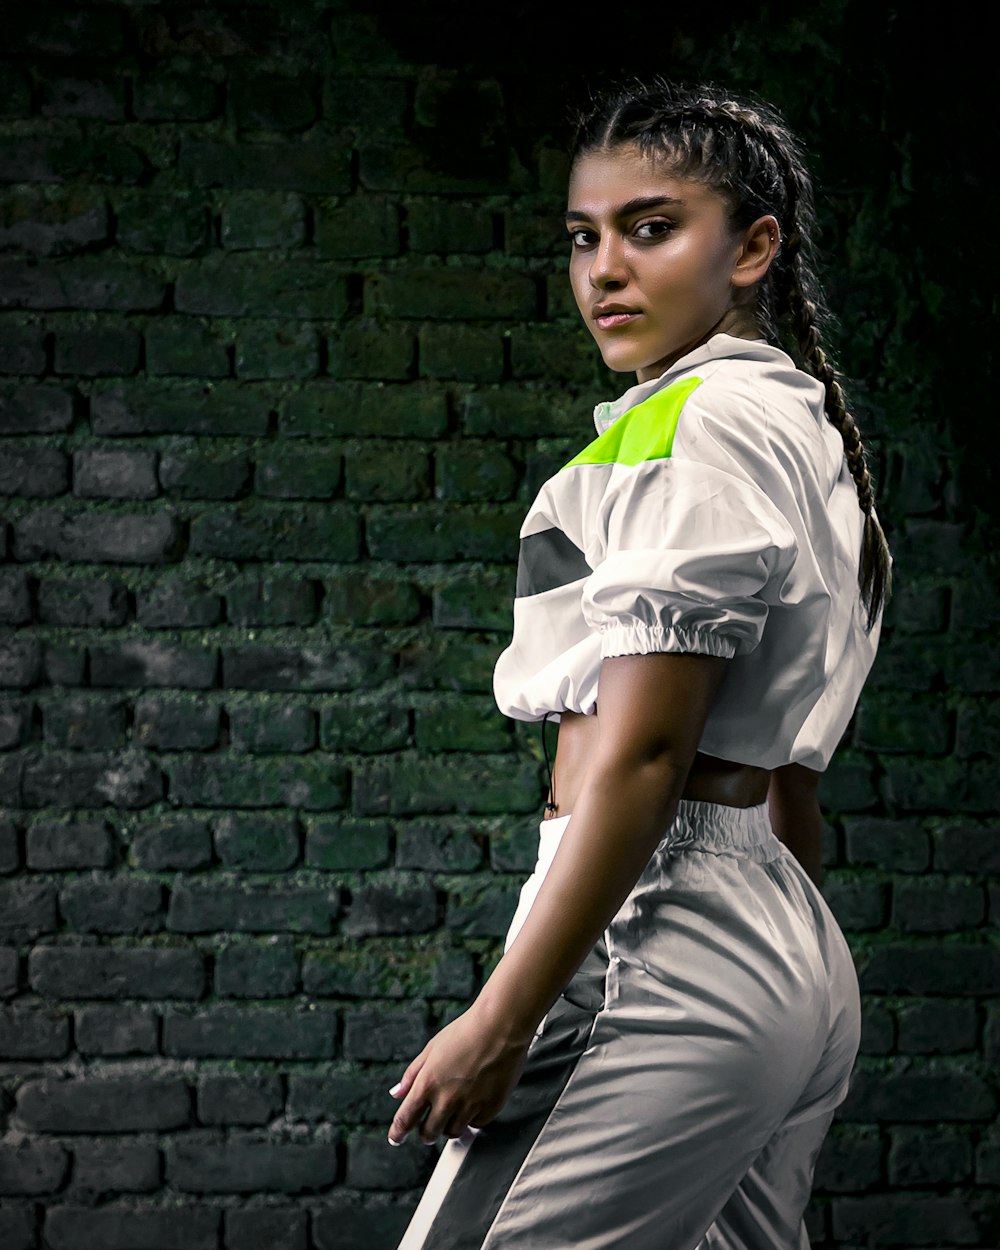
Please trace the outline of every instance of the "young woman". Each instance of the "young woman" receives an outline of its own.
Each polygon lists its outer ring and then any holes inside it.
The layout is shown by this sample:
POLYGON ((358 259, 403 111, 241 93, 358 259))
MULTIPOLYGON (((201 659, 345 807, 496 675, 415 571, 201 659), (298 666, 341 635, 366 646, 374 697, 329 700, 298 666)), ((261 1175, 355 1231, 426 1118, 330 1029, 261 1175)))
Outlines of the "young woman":
POLYGON ((569 186, 570 279, 581 314, 611 369, 636 372, 637 384, 594 412, 598 435, 540 490, 522 528, 512 641, 495 668, 498 706, 520 720, 560 719, 557 752, 535 871, 524 885, 500 961, 472 1007, 431 1039, 391 1092, 400 1102, 388 1134, 395 1145, 414 1129, 425 1143, 449 1139, 398 1250, 781 1250, 809 1246, 803 1222, 816 1155, 848 1083, 859 1040, 859 989, 848 945, 818 890, 820 821, 814 786, 848 724, 875 653, 890 564, 857 427, 820 337, 820 308, 810 258, 811 190, 798 145, 772 110, 704 88, 682 90, 662 83, 601 101, 579 127, 569 186), (774 343, 781 334, 806 370, 774 343))

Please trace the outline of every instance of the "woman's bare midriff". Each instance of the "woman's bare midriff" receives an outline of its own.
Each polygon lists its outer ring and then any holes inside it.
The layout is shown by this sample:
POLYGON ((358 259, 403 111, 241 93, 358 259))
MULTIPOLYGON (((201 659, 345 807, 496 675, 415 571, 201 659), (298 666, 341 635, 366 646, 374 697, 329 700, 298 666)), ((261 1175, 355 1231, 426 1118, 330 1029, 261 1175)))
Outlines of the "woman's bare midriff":
MULTIPOLYGON (((686 799, 739 807, 755 806, 766 801, 771 770, 720 759, 698 752, 691 766, 682 795, 686 799)), ((561 716, 557 748, 553 765, 553 788, 557 810, 546 812, 546 819, 570 815, 597 749, 598 733, 598 716, 564 711, 561 716)))

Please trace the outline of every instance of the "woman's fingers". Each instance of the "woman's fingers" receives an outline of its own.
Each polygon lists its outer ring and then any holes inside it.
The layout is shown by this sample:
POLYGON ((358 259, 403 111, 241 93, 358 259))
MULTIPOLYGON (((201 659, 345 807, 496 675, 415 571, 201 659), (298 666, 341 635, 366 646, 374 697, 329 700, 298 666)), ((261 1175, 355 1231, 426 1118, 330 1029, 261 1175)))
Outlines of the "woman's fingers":
POLYGON ((398 1109, 392 1120, 388 1133, 389 1144, 396 1146, 401 1145, 415 1124, 418 1123, 425 1109, 428 1105, 427 1100, 412 1088, 398 1109))

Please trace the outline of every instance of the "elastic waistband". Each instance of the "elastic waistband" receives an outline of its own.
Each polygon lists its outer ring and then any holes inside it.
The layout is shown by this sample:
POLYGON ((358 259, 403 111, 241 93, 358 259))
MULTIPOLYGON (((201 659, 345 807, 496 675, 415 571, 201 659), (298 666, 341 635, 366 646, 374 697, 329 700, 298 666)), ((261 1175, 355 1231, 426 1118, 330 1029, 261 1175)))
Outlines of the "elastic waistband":
MULTIPOLYGON (((740 855, 762 863, 772 860, 782 855, 782 845, 771 828, 767 803, 744 808, 692 800, 681 799, 674 820, 654 852, 673 856, 689 849, 719 854, 726 853, 740 855)), ((572 815, 540 821, 539 828, 543 859, 552 855, 572 815)))

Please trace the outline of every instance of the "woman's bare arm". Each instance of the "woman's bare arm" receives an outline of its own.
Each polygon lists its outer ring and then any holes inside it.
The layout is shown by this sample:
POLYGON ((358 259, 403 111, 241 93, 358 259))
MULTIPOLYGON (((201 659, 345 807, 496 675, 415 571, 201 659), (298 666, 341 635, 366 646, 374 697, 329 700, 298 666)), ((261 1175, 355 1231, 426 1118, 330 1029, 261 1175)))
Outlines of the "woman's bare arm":
POLYGON ((816 885, 822 884, 822 860, 823 820, 817 797, 817 787, 821 773, 798 764, 789 764, 773 770, 770 780, 768 794, 770 821, 776 835, 788 847, 816 885))
POLYGON ((528 1043, 539 1023, 630 892, 673 819, 709 711, 728 661, 701 654, 658 653, 604 659, 599 684, 599 737, 596 754, 574 807, 571 826, 561 841, 523 927, 482 990, 473 1009, 509 1039, 528 1043))

